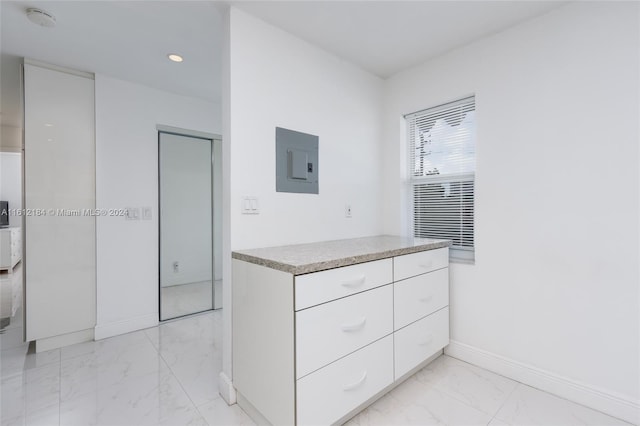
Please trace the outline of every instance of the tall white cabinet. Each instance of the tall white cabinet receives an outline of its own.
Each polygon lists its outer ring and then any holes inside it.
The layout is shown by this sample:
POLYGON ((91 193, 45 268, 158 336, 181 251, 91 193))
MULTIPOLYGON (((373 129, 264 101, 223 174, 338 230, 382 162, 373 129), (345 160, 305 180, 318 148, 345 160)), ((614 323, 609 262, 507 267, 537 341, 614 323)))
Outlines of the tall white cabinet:
POLYGON ((24 206, 26 213, 24 234, 25 254, 24 264, 25 280, 25 327, 26 341, 36 341, 36 350, 40 351, 93 339, 96 315, 96 284, 95 217, 90 213, 95 207, 95 145, 94 82, 93 75, 78 72, 55 69, 25 61, 24 70, 25 143, 24 150, 24 206))

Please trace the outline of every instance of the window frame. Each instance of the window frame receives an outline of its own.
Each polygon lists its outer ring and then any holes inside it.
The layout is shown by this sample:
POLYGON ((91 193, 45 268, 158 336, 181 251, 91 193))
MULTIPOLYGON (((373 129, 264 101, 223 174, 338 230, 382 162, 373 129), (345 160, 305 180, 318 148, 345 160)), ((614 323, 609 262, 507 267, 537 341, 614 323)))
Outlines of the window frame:
MULTIPOLYGON (((404 115, 404 128, 407 167, 404 168, 407 175, 406 188, 408 213, 407 234, 418 239, 415 235, 415 207, 416 197, 415 190, 416 186, 427 183, 473 181, 473 246, 468 248, 462 247, 450 247, 450 260, 457 263, 475 264, 476 236, 476 171, 456 174, 438 175, 424 176, 416 177, 411 171, 415 164, 414 162, 415 158, 412 152, 414 146, 411 137, 411 130, 410 119, 418 114, 431 110, 437 110, 469 99, 473 101, 473 111, 476 112, 476 98, 474 94, 463 96, 448 102, 442 103, 428 108, 424 108, 404 115)), ((477 143, 474 147, 474 161, 477 165, 477 143)), ((474 120, 475 131, 477 140, 477 126, 474 120)))

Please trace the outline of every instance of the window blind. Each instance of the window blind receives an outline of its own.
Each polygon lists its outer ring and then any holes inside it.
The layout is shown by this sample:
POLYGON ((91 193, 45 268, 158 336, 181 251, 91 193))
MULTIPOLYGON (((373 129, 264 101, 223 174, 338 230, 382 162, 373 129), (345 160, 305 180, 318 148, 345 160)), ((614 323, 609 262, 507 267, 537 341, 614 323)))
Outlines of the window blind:
POLYGON ((475 152, 476 133, 475 122, 475 96, 406 115, 409 147, 409 181, 412 188, 413 207, 411 211, 414 237, 452 239, 452 257, 474 259, 474 220, 475 152))

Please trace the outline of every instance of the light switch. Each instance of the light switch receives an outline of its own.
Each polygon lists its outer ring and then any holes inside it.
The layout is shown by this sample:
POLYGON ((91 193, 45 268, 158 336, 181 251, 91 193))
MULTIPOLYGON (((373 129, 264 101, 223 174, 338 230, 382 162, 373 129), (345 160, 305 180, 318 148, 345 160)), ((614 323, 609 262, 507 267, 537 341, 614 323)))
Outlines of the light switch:
POLYGON ((256 197, 243 197, 242 202, 242 206, 241 210, 242 214, 259 214, 259 205, 258 198, 256 197))
POLYGON ((145 220, 151 220, 152 218, 152 208, 150 207, 143 207, 142 210, 142 219, 145 220))
POLYGON ((138 208, 126 208, 126 217, 125 215, 126 220, 139 220, 140 218, 140 209, 138 208))

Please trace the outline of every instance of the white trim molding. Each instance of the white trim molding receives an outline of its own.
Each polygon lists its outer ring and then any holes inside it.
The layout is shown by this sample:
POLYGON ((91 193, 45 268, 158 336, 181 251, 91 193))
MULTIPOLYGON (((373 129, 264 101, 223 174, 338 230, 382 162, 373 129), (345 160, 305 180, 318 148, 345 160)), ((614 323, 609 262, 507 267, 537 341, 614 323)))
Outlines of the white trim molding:
POLYGON ((449 346, 445 348, 445 354, 504 376, 530 386, 550 393, 634 424, 639 424, 640 418, 640 402, 619 394, 579 382, 560 375, 489 352, 451 339, 449 346))
POLYGON ((95 340, 99 340, 147 328, 153 327, 159 324, 158 315, 159 314, 155 313, 136 317, 131 319, 95 326, 95 340))
POLYGON ((53 64, 37 60, 30 58, 24 58, 23 65, 30 65, 51 70, 65 73, 93 80, 95 80, 95 74, 90 72, 82 71, 65 67, 60 66, 53 64))
POLYGON ((224 401, 229 405, 237 404, 237 393, 230 378, 223 372, 220 372, 219 377, 219 382, 218 384, 219 392, 224 401))
POLYGON ((94 340, 94 329, 86 329, 78 331, 50 337, 38 339, 35 342, 35 352, 38 353, 51 350, 56 349, 75 344, 87 342, 94 340))
POLYGON ((217 134, 193 130, 170 126, 165 125, 157 124, 156 129, 158 132, 174 134, 193 137, 197 138, 215 140, 222 140, 222 136, 217 134))

